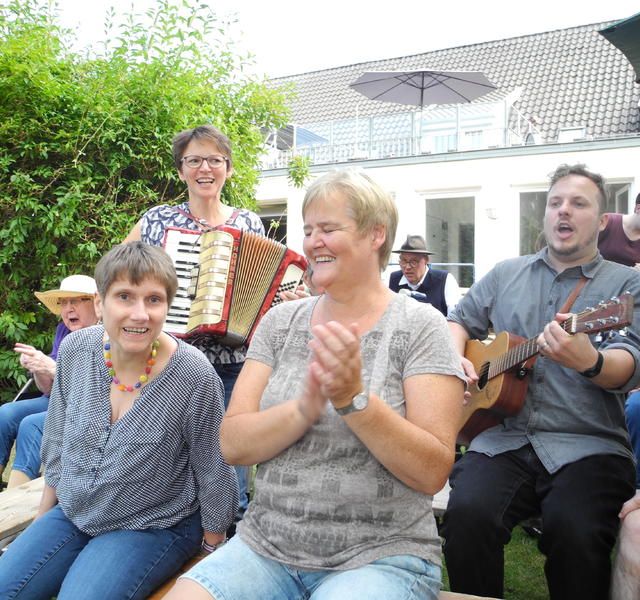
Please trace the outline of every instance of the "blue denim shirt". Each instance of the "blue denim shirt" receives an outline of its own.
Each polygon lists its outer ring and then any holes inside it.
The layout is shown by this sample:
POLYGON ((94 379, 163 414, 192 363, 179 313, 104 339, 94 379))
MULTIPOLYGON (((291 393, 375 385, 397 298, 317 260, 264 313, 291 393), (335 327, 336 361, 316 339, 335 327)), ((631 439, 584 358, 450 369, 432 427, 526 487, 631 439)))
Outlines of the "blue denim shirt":
MULTIPOLYGON (((486 339, 491 324, 496 332, 507 331, 529 339, 539 334, 561 308, 583 274, 589 280, 570 310, 575 313, 629 290, 635 299, 633 324, 623 332, 591 336, 592 343, 599 349, 621 348, 629 352, 635 360, 635 370, 629 381, 620 389, 605 390, 578 373, 542 356, 538 357, 530 374, 525 406, 519 414, 480 434, 473 441, 469 449, 491 456, 516 449, 530 443, 547 470, 552 474, 565 465, 591 455, 612 454, 633 458, 624 418, 624 404, 627 392, 640 383, 640 337, 638 327, 640 312, 640 273, 634 269, 604 260, 599 253, 593 262, 558 272, 550 265, 546 248, 537 254, 507 260, 498 264, 469 290, 448 318, 464 327, 472 339, 486 339)), ((584 365, 585 371, 592 365, 584 365)))

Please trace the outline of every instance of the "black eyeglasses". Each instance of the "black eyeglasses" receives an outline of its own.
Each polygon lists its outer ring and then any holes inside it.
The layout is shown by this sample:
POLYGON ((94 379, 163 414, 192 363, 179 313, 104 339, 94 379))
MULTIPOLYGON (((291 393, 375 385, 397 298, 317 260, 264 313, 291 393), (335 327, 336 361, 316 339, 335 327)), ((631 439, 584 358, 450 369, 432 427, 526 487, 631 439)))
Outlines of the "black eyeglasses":
POLYGON ((413 259, 408 259, 400 258, 399 261, 399 265, 402 266, 410 266, 415 268, 416 267, 420 264, 421 259, 411 258, 413 259))
POLYGON ((194 155, 189 155, 182 158, 181 162, 191 168, 199 168, 205 159, 212 169, 216 169, 229 164, 229 159, 226 157, 218 155, 212 155, 205 157, 194 155))

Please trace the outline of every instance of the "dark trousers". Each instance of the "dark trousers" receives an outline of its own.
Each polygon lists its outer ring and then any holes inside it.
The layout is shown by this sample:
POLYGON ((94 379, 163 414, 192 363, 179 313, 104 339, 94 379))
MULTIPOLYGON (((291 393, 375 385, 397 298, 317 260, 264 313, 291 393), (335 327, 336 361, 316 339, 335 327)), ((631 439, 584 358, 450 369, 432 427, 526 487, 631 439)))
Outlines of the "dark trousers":
POLYGON ((615 543, 619 525, 618 513, 623 502, 634 494, 635 470, 631 461, 622 457, 607 455, 596 455, 571 463, 552 475, 547 472, 530 445, 492 457, 469 451, 456 464, 450 477, 451 493, 441 532, 445 539, 444 551, 451 589, 456 592, 503 598, 504 583, 504 547, 510 540, 512 530, 519 522, 538 513, 542 513, 543 531, 538 547, 546 557, 545 572, 552 600, 605 600, 608 596, 611 571, 610 555, 615 543))

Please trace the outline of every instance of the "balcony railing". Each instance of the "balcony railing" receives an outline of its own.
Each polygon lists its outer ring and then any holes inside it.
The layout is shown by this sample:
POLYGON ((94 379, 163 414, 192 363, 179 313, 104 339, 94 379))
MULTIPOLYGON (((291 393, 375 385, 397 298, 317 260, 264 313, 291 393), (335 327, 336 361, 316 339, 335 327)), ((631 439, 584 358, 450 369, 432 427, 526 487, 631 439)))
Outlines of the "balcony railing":
POLYGON ((294 155, 308 156, 313 164, 341 163, 351 161, 403 157, 432 154, 438 154, 521 145, 525 143, 525 138, 515 130, 509 129, 497 128, 463 132, 459 136, 455 133, 431 135, 423 135, 419 137, 401 137, 337 144, 328 143, 304 146, 300 146, 294 149, 282 150, 268 147, 263 161, 263 169, 285 168, 294 155))

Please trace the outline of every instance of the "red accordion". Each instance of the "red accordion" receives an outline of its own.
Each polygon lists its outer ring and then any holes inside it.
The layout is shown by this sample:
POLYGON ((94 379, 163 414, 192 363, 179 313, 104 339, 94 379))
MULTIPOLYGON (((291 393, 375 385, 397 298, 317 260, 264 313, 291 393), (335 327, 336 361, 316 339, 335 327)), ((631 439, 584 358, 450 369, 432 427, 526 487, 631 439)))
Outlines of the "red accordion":
POLYGON ((190 340, 203 336, 216 336, 221 344, 231 347, 238 347, 248 343, 262 315, 272 306, 280 302, 279 292, 294 289, 301 283, 307 262, 304 257, 275 241, 257 234, 225 226, 221 226, 205 232, 174 228, 166 228, 163 246, 173 261, 178 277, 179 287, 166 319, 165 331, 190 340))

